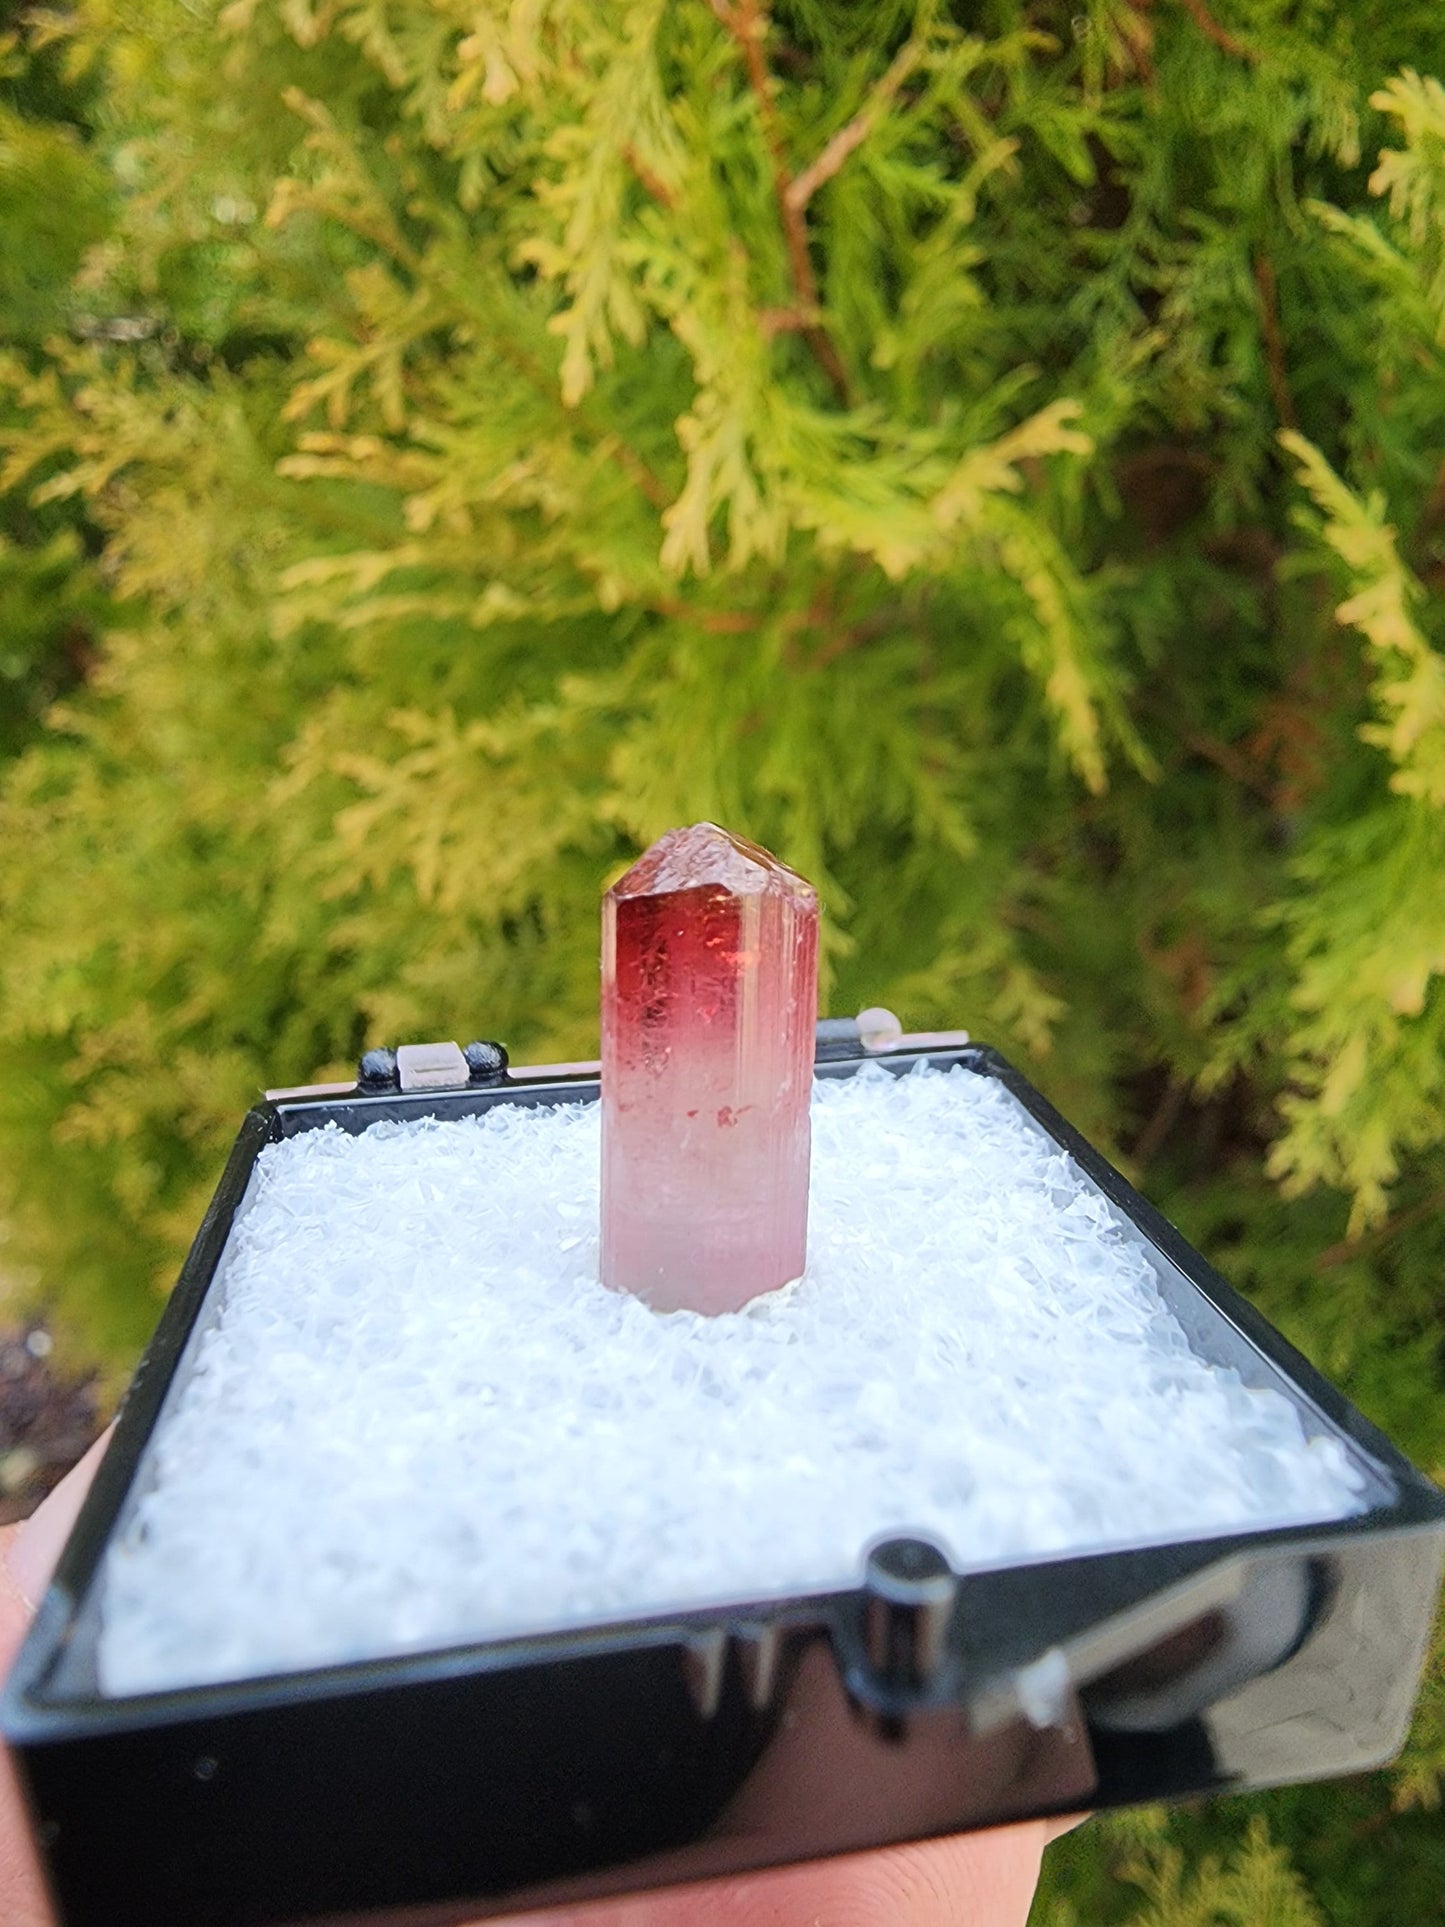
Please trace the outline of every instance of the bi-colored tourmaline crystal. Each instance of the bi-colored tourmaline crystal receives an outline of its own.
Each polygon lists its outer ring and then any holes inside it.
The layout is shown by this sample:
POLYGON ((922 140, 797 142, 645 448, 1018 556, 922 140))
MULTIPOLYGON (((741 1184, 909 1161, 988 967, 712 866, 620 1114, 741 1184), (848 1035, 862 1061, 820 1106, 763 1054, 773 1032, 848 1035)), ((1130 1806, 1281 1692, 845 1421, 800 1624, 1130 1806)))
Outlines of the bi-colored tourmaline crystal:
POLYGON ((809 1113, 817 1004, 817 896, 811 886, 761 848, 705 822, 665 834, 605 895, 602 949, 602 1277, 608 1285, 633 1292, 659 1310, 729 1311, 802 1275, 805 1259, 810 1147, 809 1113))

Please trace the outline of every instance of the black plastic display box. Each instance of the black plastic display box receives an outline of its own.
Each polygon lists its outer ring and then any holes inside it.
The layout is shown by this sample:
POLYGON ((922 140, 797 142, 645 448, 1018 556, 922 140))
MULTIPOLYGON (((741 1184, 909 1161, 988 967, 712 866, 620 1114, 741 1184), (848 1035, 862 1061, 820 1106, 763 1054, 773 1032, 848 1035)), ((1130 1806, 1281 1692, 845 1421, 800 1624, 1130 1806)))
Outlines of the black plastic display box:
MULTIPOLYGON (((897 1539, 874 1549, 859 1590, 714 1609, 130 1698, 103 1697, 96 1678, 97 1575, 173 1386, 180 1382, 233 1217, 264 1144, 333 1122, 354 1134, 379 1121, 596 1098, 596 1078, 505 1072, 503 1053, 471 1048, 468 1087, 401 1093, 389 1059, 371 1060, 357 1090, 269 1101, 249 1114, 3 1698, 3 1728, 17 1756, 60 1917, 70 1927, 215 1927, 345 1920, 433 1923, 728 1873, 1052 1813, 1348 1773, 1385 1762, 1401 1744, 1414 1697, 1445 1548, 1445 1500, 993 1051, 975 1047, 901 1049, 867 1059, 901 1072, 922 1058, 1000 1080, 1152 1246, 1160 1286, 1198 1353, 1292 1399, 1307 1433, 1341 1439, 1367 1482, 1367 1510, 1337 1523, 1241 1534, 954 1574, 929 1544, 897 1539)), ((819 1076, 850 1077, 865 1055, 835 1024, 820 1027, 819 1076)))

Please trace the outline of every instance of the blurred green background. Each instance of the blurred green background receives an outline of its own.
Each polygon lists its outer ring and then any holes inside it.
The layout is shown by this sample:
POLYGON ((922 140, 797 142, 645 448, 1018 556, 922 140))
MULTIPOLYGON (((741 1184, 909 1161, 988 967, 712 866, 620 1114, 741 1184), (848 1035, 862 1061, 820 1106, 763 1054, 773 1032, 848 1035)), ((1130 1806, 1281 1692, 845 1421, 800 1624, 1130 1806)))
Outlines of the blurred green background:
MULTIPOLYGON (((594 1048, 598 887, 663 828, 709 815, 757 837, 820 883, 831 1010, 889 1003, 913 1026, 962 1024, 1005 1049, 1420 1464, 1445 1469, 1445 655, 1445 20, 1437 0, 715 0, 81 0, 0 14, 0 1260, 15 1385, 49 1373, 65 1424, 10 1401, 0 1475, 19 1488, 135 1359, 246 1104, 263 1085, 342 1075, 369 1042, 491 1034, 532 1058, 594 1048)), ((1038 1927, 1368 1927, 1445 1920, 1445 1661, 1440 1653, 1403 1763, 1359 1782, 1096 1821, 1052 1851, 1038 1927)))

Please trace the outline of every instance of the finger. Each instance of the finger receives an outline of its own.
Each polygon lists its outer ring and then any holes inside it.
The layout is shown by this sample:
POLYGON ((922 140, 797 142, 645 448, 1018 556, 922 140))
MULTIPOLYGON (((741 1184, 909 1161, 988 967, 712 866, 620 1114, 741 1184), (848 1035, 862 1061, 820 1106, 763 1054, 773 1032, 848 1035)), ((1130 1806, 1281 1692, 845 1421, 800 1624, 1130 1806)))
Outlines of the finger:
POLYGON ((1040 1821, 1016 1826, 909 1845, 636 1897, 511 1918, 517 1927, 661 1927, 1025 1927, 1038 1876, 1046 1829, 1040 1821))
POLYGON ((33 1611, 45 1589, 112 1434, 113 1426, 107 1428, 79 1461, 57 1485, 12 1539, 7 1557, 10 1575, 20 1594, 33 1611))
MULTIPOLYGON (((108 1429, 23 1526, 0 1534, 0 1676, 7 1672, 28 1626, 35 1602, 42 1594, 111 1435, 108 1429)), ((0 1917, 8 1927, 51 1927, 52 1916, 33 1849, 22 1795, 7 1751, 0 1746, 0 1917)))
MULTIPOLYGON (((0 1918, 7 1927, 51 1927, 52 1918, 33 1850, 22 1797, 7 1750, 0 1746, 0 1918)), ((12 1575, 5 1553, 12 1551, 20 1529, 0 1529, 0 1677, 6 1673, 23 1638, 31 1616, 30 1604, 12 1575)))
POLYGON ((1046 1843, 1050 1843, 1081 1826, 1093 1816, 1089 1811, 1069 1815, 1057 1816, 1043 1822, 1046 1843))

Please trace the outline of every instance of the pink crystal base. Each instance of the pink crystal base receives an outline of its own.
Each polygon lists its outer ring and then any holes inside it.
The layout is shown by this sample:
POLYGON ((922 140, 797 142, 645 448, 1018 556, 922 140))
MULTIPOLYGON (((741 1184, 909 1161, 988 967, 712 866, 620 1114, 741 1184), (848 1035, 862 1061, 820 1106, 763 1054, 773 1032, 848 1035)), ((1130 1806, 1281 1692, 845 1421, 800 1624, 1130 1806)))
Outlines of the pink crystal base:
POLYGON ((610 1286, 634 1292, 658 1310, 731 1311, 801 1275, 805 1264, 810 1140, 809 1115, 817 1002, 817 898, 811 886, 764 851, 708 823, 665 835, 608 893, 604 901, 602 1016, 602 1277, 610 1286))

